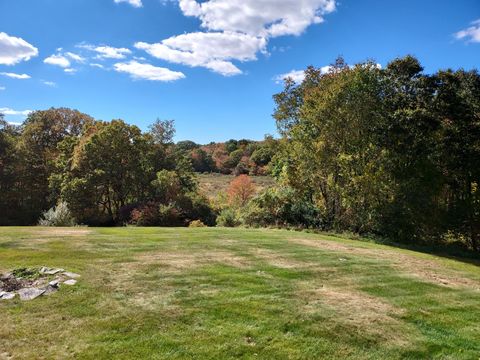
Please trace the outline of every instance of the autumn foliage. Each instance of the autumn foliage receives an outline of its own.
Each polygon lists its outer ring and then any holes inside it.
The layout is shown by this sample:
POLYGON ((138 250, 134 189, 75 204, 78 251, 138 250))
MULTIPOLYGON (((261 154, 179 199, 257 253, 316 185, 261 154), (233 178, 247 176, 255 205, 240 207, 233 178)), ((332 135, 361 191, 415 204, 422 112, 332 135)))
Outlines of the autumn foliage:
POLYGON ((228 197, 231 204, 239 206, 245 206, 250 199, 252 198, 256 191, 256 186, 248 175, 240 175, 233 180, 230 184, 228 191, 228 197))

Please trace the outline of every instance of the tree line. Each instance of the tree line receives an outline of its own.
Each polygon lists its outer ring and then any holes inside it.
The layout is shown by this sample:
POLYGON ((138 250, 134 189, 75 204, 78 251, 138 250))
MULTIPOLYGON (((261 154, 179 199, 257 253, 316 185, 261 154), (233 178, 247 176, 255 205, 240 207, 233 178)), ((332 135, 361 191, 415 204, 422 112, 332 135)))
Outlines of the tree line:
POLYGON ((174 122, 157 120, 146 132, 121 120, 99 121, 78 111, 64 108, 32 112, 21 127, 10 125, 0 116, 0 225, 29 225, 38 223, 40 218, 73 218, 77 223, 91 225, 154 225, 169 226, 200 225, 293 227, 369 234, 403 242, 438 243, 458 242, 475 250, 480 251, 480 76, 477 70, 443 70, 427 75, 416 58, 409 56, 391 61, 384 69, 369 61, 349 67, 340 57, 326 74, 319 69, 309 66, 300 85, 287 78, 284 90, 273 96, 276 104, 274 115, 281 138, 267 136, 264 141, 234 140, 202 146, 188 140, 173 144, 174 122), (239 175, 223 198, 212 201, 199 192, 195 172, 213 171, 239 175), (269 174, 277 179, 274 186, 257 194, 247 175, 269 174))
POLYGON ((206 199, 199 193, 190 159, 185 152, 177 150, 172 144, 173 131, 169 122, 157 121, 153 130, 144 133, 137 127, 118 119, 107 122, 95 120, 91 117, 78 111, 64 108, 53 109, 37 111, 30 114, 22 126, 11 126, 2 118, 0 136, 0 190, 2 195, 0 199, 0 225, 32 225, 38 222, 43 212, 61 202, 68 204, 68 208, 77 223, 91 225, 119 225, 131 222, 140 225, 184 225, 193 220, 200 220, 209 225, 214 225, 215 217, 206 199), (154 215, 150 214, 152 207, 156 209, 154 215), (163 126, 166 132, 159 132, 163 126))
POLYGON ((277 173, 280 183, 294 191, 298 199, 304 199, 311 216, 303 221, 304 225, 336 230, 375 234, 403 242, 440 242, 459 240, 476 250, 480 250, 480 78, 477 70, 442 70, 432 74, 425 74, 419 61, 411 56, 392 60, 384 70, 371 61, 348 67, 340 57, 326 74, 313 67, 308 68, 305 79, 299 86, 287 79, 283 92, 275 95, 276 107, 274 116, 283 139, 283 151, 276 156, 277 173))

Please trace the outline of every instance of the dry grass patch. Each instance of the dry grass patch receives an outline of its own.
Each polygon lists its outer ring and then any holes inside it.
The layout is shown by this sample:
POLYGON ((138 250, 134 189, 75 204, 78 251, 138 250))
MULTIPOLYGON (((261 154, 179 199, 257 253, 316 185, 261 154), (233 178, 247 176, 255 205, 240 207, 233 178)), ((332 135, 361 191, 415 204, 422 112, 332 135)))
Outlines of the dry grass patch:
POLYGON ((149 266, 157 264, 162 267, 166 267, 171 270, 182 271, 182 270, 191 269, 215 263, 222 264, 242 269, 246 269, 251 265, 248 259, 244 257, 227 250, 207 250, 209 251, 193 252, 178 252, 172 253, 168 252, 160 253, 145 253, 135 257, 134 260, 141 265, 147 265, 149 266))
POLYGON ((307 315, 320 312, 326 308, 333 311, 332 320, 336 323, 340 323, 357 333, 361 336, 365 335, 380 339, 396 346, 408 345, 408 340, 402 331, 403 324, 398 318, 404 314, 404 310, 396 307, 391 304, 386 302, 379 298, 371 296, 352 287, 347 286, 319 285, 309 282, 305 282, 299 285, 298 294, 299 297, 304 303, 303 309, 307 315))
POLYGON ((41 236, 45 236, 49 238, 56 237, 84 237, 88 235, 92 234, 92 230, 84 227, 35 227, 31 229, 33 235, 41 236))
MULTIPOLYGON (((109 278, 105 280, 111 290, 126 297, 127 303, 149 310, 168 309, 173 310, 177 307, 173 303, 175 288, 162 283, 151 289, 151 284, 147 284, 143 281, 139 281, 138 277, 144 274, 147 267, 158 266, 159 271, 164 274, 166 279, 181 275, 190 270, 213 264, 222 264, 241 269, 246 269, 251 265, 247 258, 237 255, 232 252, 224 250, 212 250, 214 251, 196 252, 151 252, 143 253, 133 257, 131 261, 119 263, 111 271, 109 278)), ((205 289, 205 295, 211 294, 215 290, 209 289, 205 289)))
POLYGON ((289 241, 298 244, 353 256, 362 256, 378 260, 385 260, 391 263, 391 265, 407 275, 416 277, 424 281, 430 282, 439 285, 453 287, 465 287, 474 290, 480 290, 480 281, 465 277, 463 273, 447 269, 436 261, 418 257, 397 251, 382 249, 374 249, 352 246, 328 240, 318 240, 294 238, 289 241))
POLYGON ((270 265, 280 268, 287 269, 311 268, 312 267, 318 268, 319 267, 317 263, 308 262, 300 261, 283 256, 274 251, 262 248, 256 248, 252 251, 252 255, 266 262, 270 265))

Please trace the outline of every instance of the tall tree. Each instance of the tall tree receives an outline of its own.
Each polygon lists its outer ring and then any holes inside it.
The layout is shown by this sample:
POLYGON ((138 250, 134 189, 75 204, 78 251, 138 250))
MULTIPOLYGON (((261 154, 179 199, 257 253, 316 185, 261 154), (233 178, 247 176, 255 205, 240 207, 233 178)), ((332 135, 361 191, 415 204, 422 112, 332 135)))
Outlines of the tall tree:
POLYGON ((101 213, 101 218, 106 222, 118 220, 118 212, 121 207, 144 198, 148 192, 154 169, 150 164, 143 162, 149 149, 148 142, 149 138, 143 135, 138 127, 128 125, 120 120, 114 120, 109 123, 96 123, 76 145, 73 152, 73 160, 70 173, 66 175, 62 182, 62 196, 69 204, 76 218, 81 221, 87 221, 101 213))
POLYGON ((175 120, 164 120, 158 119, 149 127, 149 131, 152 136, 155 143, 158 144, 165 145, 173 143, 173 139, 176 133, 175 126, 175 120))

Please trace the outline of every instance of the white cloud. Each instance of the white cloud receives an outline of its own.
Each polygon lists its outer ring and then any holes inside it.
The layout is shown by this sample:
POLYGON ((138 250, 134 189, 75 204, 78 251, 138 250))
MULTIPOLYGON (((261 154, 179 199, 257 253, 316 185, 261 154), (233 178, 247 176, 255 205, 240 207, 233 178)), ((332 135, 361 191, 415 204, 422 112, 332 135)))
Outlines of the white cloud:
POLYGON ((114 66, 115 71, 124 73, 128 73, 133 79, 140 80, 146 80, 168 82, 178 80, 186 77, 183 73, 179 72, 172 71, 166 68, 158 67, 149 64, 141 63, 135 61, 131 61, 127 63, 116 63, 114 66))
POLYGON ((458 39, 465 39, 469 42, 473 42, 480 43, 480 19, 477 20, 471 23, 472 26, 469 27, 454 34, 454 36, 458 39))
POLYGON ((96 58, 101 59, 124 59, 127 55, 131 54, 131 50, 124 48, 117 48, 109 46, 96 46, 88 44, 81 44, 76 46, 88 50, 98 53, 97 54, 96 58))
POLYGON ((236 67, 231 60, 246 61, 257 60, 256 54, 260 51, 265 52, 267 41, 263 38, 244 34, 228 32, 219 32, 209 33, 197 32, 195 33, 189 33, 169 38, 159 43, 151 44, 140 42, 135 44, 136 48, 144 50, 154 57, 174 63, 182 64, 194 67, 204 67, 226 76, 240 74, 241 70, 236 67))
POLYGON ((77 72, 77 69, 69 68, 65 68, 64 71, 66 73, 73 74, 77 72))
POLYGON ((287 79, 288 78, 292 80, 297 84, 300 84, 305 78, 305 71, 303 70, 293 70, 291 71, 283 74, 277 75, 274 79, 276 83, 280 83, 287 79))
POLYGON ((233 61, 255 61, 259 52, 267 53, 266 49, 269 38, 287 35, 300 35, 309 25, 322 22, 324 15, 336 10, 336 0, 244 0, 240 1, 228 0, 178 0, 180 8, 184 15, 198 18, 206 32, 195 32, 171 37, 160 42, 151 44, 143 42, 136 43, 135 47, 146 51, 154 57, 174 63, 184 64, 193 67, 204 67, 226 76, 241 74, 242 72, 233 61))
POLYGON ((42 80, 42 83, 47 86, 51 87, 55 87, 58 85, 55 82, 42 80))
POLYGON ((88 64, 92 67, 95 67, 103 69, 105 67, 101 64, 95 63, 93 63, 88 64))
MULTIPOLYGON (((274 77, 274 79, 277 84, 281 83, 288 78, 292 80, 297 84, 301 84, 305 78, 305 71, 303 70, 292 70, 290 72, 278 75, 274 77)), ((324 74, 328 73, 332 70, 332 66, 328 65, 320 68, 321 73, 324 74)))
MULTIPOLYGON (((305 70, 293 70, 287 73, 278 75, 273 78, 277 84, 281 84, 282 82, 288 78, 292 79, 294 83, 299 84, 301 84, 304 79, 305 81, 305 70)), ((325 74, 329 73, 333 68, 333 66, 331 65, 325 65, 327 66, 322 66, 320 69, 320 73, 325 74)), ((380 69, 383 67, 379 64, 375 65, 380 69)))
POLYGON ((2 91, 6 90, 6 87, 2 86, 0 86, 0 91, 2 91))
POLYGON ((99 53, 98 57, 101 58, 119 59, 123 59, 127 56, 125 55, 131 54, 131 50, 124 48, 116 48, 108 46, 99 46, 101 47, 96 47, 94 50, 98 53, 99 53))
POLYGON ((17 79, 30 79, 31 77, 29 75, 25 74, 20 74, 4 72, 1 72, 0 75, 1 75, 12 78, 17 79))
POLYGON ((125 2, 133 6, 134 7, 139 8, 143 6, 142 1, 143 0, 114 0, 114 2, 118 4, 119 3, 125 2))
POLYGON ((21 38, 10 36, 4 32, 0 32, 0 64, 5 65, 13 65, 18 63, 22 61, 27 61, 34 57, 38 55, 38 49, 33 46, 21 38))
POLYGON ((85 62, 85 58, 77 54, 71 52, 67 52, 64 54, 73 60, 77 62, 85 62))
POLYGON ((21 110, 23 111, 14 110, 10 108, 0 108, 0 113, 4 114, 5 115, 12 115, 19 116, 17 115, 23 116, 27 116, 33 111, 29 110, 21 110))
POLYGON ((309 25, 323 22, 323 16, 334 11, 336 7, 336 0, 244 0, 240 1, 224 0, 211 0, 199 2, 195 0, 179 0, 179 4, 184 15, 200 18, 203 27, 209 30, 241 32, 257 36, 272 37, 287 35, 300 35, 309 25))
POLYGON ((51 55, 51 56, 45 59, 44 62, 44 63, 52 65, 59 66, 65 68, 69 68, 71 65, 71 63, 65 56, 61 55, 51 55))

